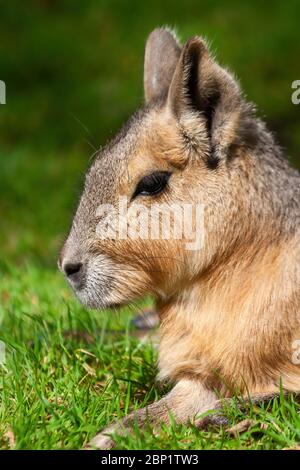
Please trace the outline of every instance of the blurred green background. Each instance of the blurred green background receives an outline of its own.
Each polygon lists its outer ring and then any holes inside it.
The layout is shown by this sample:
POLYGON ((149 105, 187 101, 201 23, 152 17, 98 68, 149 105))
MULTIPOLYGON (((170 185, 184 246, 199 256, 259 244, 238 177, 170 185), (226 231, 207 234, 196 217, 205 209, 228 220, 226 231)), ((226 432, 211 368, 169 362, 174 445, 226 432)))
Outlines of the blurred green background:
POLYGON ((195 34, 204 35, 209 41, 219 61, 229 66, 239 78, 247 96, 258 105, 259 114, 264 117, 295 165, 300 166, 300 107, 291 103, 291 83, 300 77, 299 57, 300 41, 299 29, 300 9, 298 0, 263 2, 259 1, 157 0, 148 1, 94 0, 29 0, 25 2, 0 0, 0 79, 5 81, 7 89, 7 105, 0 105, 0 260, 2 268, 9 264, 31 261, 55 267, 58 249, 67 230, 79 195, 82 177, 92 154, 109 139, 123 122, 143 101, 142 77, 144 44, 148 34, 154 27, 166 24, 176 28, 183 41, 195 34))
MULTIPOLYGON (((134 407, 146 405, 163 394, 155 382, 157 356, 151 345, 135 338, 129 322, 135 309, 123 309, 121 314, 85 310, 74 297, 56 266, 58 251, 68 230, 80 194, 83 177, 93 152, 108 141, 133 111, 143 103, 143 54, 147 35, 157 26, 168 25, 176 28, 183 42, 195 33, 206 37, 219 61, 234 71, 249 99, 257 104, 260 114, 268 123, 294 164, 300 168, 300 105, 291 104, 292 82, 300 78, 299 55, 300 45, 300 1, 294 0, 264 2, 257 0, 150 0, 0 0, 0 79, 6 82, 7 103, 0 106, 0 339, 6 346, 6 364, 0 367, 0 448, 13 447, 6 434, 15 436, 15 448, 79 448, 115 416, 121 417, 134 407)), ((224 437, 224 433, 203 435, 188 428, 130 440, 126 448, 196 448, 289 448, 299 441, 296 407, 281 408, 282 419, 273 405, 270 422, 263 411, 261 417, 270 424, 265 434, 249 431, 243 441, 224 437)))

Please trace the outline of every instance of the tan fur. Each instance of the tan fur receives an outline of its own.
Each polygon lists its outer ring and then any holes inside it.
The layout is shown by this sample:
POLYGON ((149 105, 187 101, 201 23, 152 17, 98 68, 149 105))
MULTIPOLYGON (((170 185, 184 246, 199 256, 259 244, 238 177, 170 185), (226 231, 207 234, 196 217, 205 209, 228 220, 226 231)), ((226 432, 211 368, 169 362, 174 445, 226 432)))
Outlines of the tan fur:
POLYGON ((289 271, 289 257, 299 256, 297 248, 285 243, 280 246, 255 248, 247 250, 247 259, 241 261, 239 252, 234 253, 236 258, 210 272, 209 277, 201 278, 183 292, 175 304, 162 306, 161 315, 160 376, 163 380, 170 377, 174 380, 187 375, 196 376, 209 388, 213 388, 226 395, 230 395, 234 390, 253 394, 278 390, 281 378, 285 387, 290 390, 300 390, 299 366, 291 363, 293 341, 300 337, 299 316, 299 289, 289 271), (286 297, 290 298, 288 309, 284 304, 286 297))
POLYGON ((88 447, 92 448, 109 449, 114 447, 114 432, 118 435, 126 435, 132 426, 143 426, 146 424, 150 425, 153 429, 164 423, 168 423, 170 418, 175 419, 177 423, 182 423, 186 422, 188 416, 192 419, 196 417, 200 409, 203 413, 216 406, 218 401, 215 394, 201 386, 197 381, 185 379, 178 382, 176 386, 164 397, 146 408, 133 412, 126 417, 122 422, 112 425, 92 439, 88 447))
POLYGON ((218 394, 229 397, 236 393, 243 395, 251 394, 259 399, 279 391, 281 382, 286 391, 300 391, 300 366, 292 362, 293 342, 300 337, 300 176, 284 159, 263 123, 254 117, 252 106, 245 102, 235 79, 212 58, 204 41, 198 37, 192 38, 182 49, 169 31, 156 30, 147 41, 144 76, 146 107, 96 159, 87 175, 84 191, 67 241, 61 255, 60 266, 68 275, 67 266, 79 260, 83 268, 72 285, 77 295, 86 306, 99 308, 126 303, 149 293, 156 297, 161 323, 161 340, 159 350, 159 378, 175 384, 173 390, 159 402, 132 414, 96 437, 92 444, 98 447, 112 447, 113 441, 107 434, 126 431, 137 418, 138 424, 168 422, 170 411, 179 422, 187 422, 210 407, 219 409, 218 394), (96 229, 99 219, 96 215, 97 205, 108 202, 117 207, 118 196, 127 196, 131 209, 140 204, 149 209, 155 201, 171 207, 173 203, 203 204, 205 236, 202 248, 192 252, 186 249, 186 239, 176 240, 128 239, 98 240, 96 229), (132 197, 142 177, 156 171, 167 171, 172 174, 166 190, 155 196, 132 197))

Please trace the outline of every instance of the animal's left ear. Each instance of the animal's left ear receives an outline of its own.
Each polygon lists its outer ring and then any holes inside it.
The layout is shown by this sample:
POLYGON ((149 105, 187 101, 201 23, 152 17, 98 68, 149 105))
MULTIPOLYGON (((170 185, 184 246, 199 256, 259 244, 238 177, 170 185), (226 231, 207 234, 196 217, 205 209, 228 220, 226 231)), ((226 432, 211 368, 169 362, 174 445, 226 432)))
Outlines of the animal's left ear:
POLYGON ((204 119, 211 144, 214 154, 214 158, 218 159, 224 156, 237 137, 242 110, 242 100, 239 86, 233 77, 224 69, 217 64, 211 56, 205 43, 200 37, 194 37, 187 42, 182 51, 173 76, 168 95, 168 105, 179 121, 193 122, 193 128, 196 128, 194 119, 204 119))

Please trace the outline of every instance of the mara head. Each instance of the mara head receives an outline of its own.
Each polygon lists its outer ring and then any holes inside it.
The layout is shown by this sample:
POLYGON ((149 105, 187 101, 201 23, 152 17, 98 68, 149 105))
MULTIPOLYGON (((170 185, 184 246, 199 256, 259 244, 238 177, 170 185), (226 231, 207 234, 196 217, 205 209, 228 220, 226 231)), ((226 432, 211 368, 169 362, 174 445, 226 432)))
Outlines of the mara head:
POLYGON ((234 216, 233 201, 242 198, 237 193, 242 191, 237 175, 246 165, 244 155, 251 144, 250 131, 252 121, 249 108, 242 99, 238 84, 229 72, 218 65, 210 54, 204 40, 195 36, 182 47, 168 29, 156 29, 150 35, 146 44, 144 67, 144 82, 145 104, 132 117, 111 143, 98 153, 86 176, 83 192, 69 235, 61 253, 59 264, 82 303, 95 309, 123 304, 150 293, 166 300, 204 271, 215 258, 218 250, 224 246, 224 238, 234 216))

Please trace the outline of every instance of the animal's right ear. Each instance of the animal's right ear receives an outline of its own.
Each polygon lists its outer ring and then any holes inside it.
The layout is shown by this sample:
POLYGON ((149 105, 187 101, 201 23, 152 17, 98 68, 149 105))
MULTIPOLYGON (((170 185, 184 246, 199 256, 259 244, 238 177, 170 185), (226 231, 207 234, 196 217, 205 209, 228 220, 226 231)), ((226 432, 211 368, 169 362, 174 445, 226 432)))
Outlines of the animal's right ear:
POLYGON ((144 90, 146 103, 162 97, 166 97, 168 92, 171 81, 181 53, 181 49, 174 35, 169 30, 161 28, 157 28, 149 36, 146 44, 144 64, 144 90))

